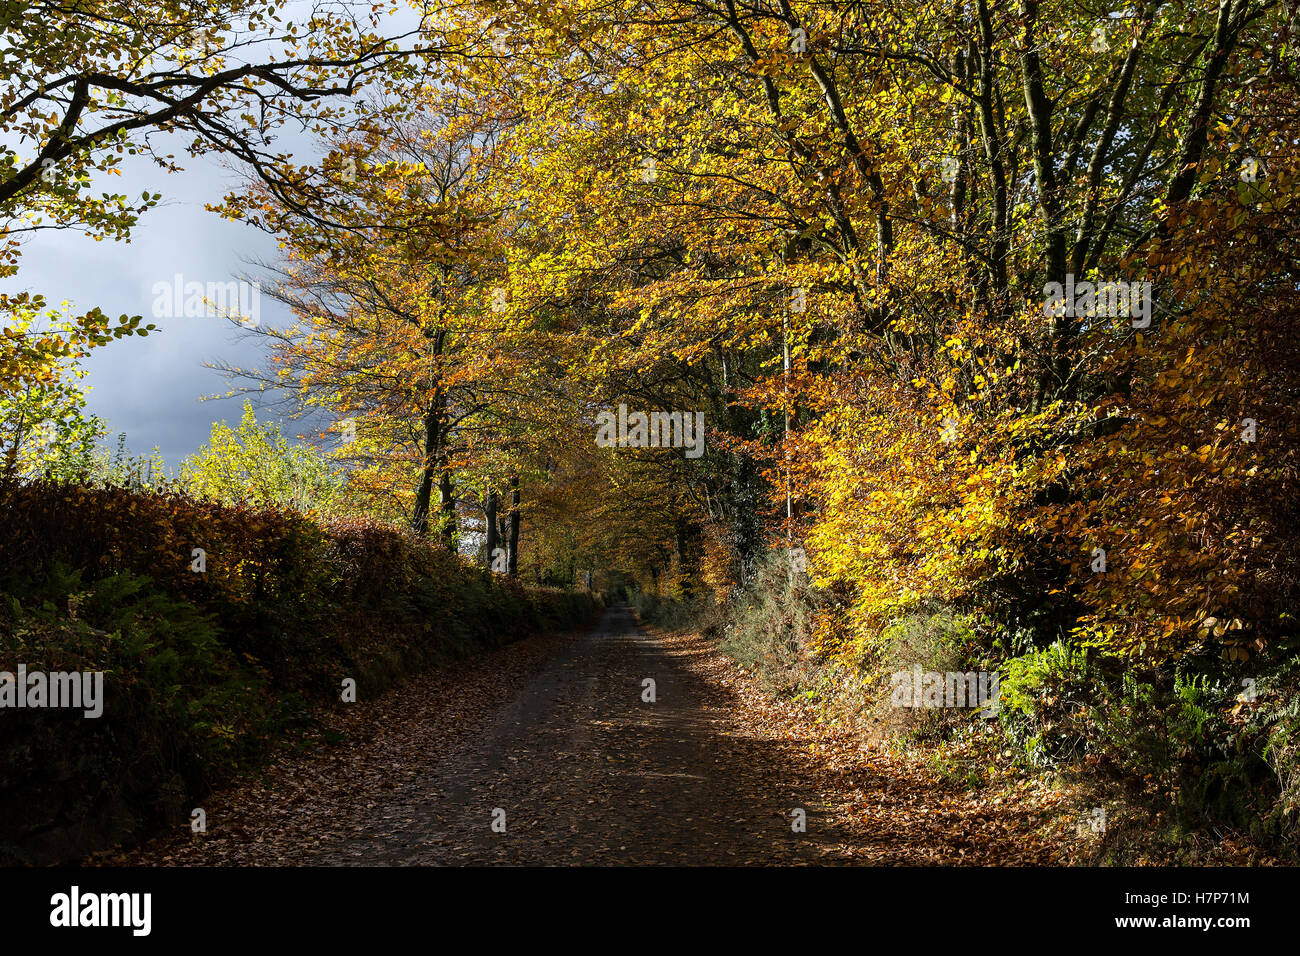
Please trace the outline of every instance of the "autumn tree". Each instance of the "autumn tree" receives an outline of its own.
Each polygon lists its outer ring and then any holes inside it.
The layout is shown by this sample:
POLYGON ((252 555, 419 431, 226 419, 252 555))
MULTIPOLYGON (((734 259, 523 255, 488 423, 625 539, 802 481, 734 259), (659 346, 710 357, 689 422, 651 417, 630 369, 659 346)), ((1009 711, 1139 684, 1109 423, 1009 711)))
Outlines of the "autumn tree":
MULTIPOLYGON (((593 359, 607 363, 611 381, 650 381, 673 360, 728 376, 727 408, 747 408, 723 442, 765 467, 773 508, 788 494, 821 583, 847 582, 858 594, 857 625, 866 634, 909 606, 934 599, 988 609, 999 626, 1049 640, 1077 627, 1112 649, 1184 648, 1214 603, 1189 597, 1186 583, 1132 596, 1152 605, 1147 615, 1116 595, 1090 568, 1102 523, 1133 520, 1137 486, 1104 448, 1142 455, 1164 480, 1172 435, 1143 432, 1128 355, 1149 354, 1148 374, 1181 354, 1179 324, 1197 304, 1168 270, 1185 270, 1193 246, 1180 231, 1210 183, 1276 167, 1274 203, 1288 193, 1284 147, 1247 132, 1250 103, 1285 70, 1290 12, 1273 3, 1149 4, 1112 16, 1071 4, 873 5, 787 4, 578 5, 561 13, 539 10, 512 27, 490 81, 520 103, 511 147, 530 159, 504 187, 523 193, 533 225, 509 273, 522 300, 584 306, 593 359), (1088 287, 1090 299, 1064 304, 1050 290, 1088 287), (739 389, 734 370, 763 371, 739 389), (1283 55, 1267 52, 1275 35, 1284 38, 1283 55)), ((1141 544, 1112 526, 1111 542, 1138 573, 1174 581, 1203 561, 1221 569, 1225 554, 1197 543, 1198 558, 1152 534, 1141 544)), ((1224 369, 1201 370, 1216 395, 1241 394, 1242 383, 1224 369)))
MULTIPOLYGON (((334 143, 326 170, 333 196, 329 202, 305 210, 265 189, 240 207, 242 216, 282 238, 288 255, 273 295, 290 305, 298 320, 291 328, 260 330, 274 342, 273 373, 228 369, 263 386, 290 389, 301 407, 325 407, 349 436, 339 453, 352 469, 351 480, 356 491, 403 514, 418 533, 436 530, 451 547, 457 532, 458 479, 488 515, 487 537, 496 536, 498 513, 507 517, 506 539, 517 543, 519 480, 537 456, 528 456, 558 398, 546 390, 546 355, 537 353, 523 318, 511 313, 502 283, 500 242, 510 222, 479 187, 493 167, 498 119, 484 102, 450 88, 420 88, 399 111, 376 106, 368 117, 367 135, 334 143), (348 218, 327 229, 321 221, 346 205, 348 218)), ((517 546, 510 545, 510 572, 517 567, 517 546)))

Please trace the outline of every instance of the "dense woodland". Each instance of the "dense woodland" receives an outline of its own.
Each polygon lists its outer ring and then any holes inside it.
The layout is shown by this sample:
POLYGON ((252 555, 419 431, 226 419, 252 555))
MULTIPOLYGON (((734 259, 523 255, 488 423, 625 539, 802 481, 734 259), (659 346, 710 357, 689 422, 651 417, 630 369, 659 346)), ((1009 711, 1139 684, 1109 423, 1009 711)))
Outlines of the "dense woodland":
POLYGON ((383 7, 284 9, 268 2, 0 3, 4 276, 22 276, 23 241, 35 229, 81 230, 110 242, 127 238, 161 196, 101 193, 125 153, 184 166, 149 134, 178 130, 194 152, 224 154, 245 181, 212 210, 279 239, 282 256, 255 276, 292 323, 245 332, 265 344, 257 367, 228 367, 232 393, 249 399, 239 425, 214 424, 211 439, 174 474, 104 445, 111 426, 87 411, 79 364, 93 348, 130 349, 150 318, 61 310, 59 289, 1 295, 0 648, 54 661, 141 658, 136 679, 171 686, 178 667, 210 682, 202 700, 150 696, 148 706, 203 759, 180 775, 192 787, 251 756, 232 742, 287 715, 250 714, 237 701, 249 681, 309 692, 269 660, 387 655, 394 675, 424 653, 412 650, 431 606, 428 588, 474 595, 462 615, 529 601, 536 624, 573 623, 600 600, 631 599, 645 619, 698 630, 761 675, 773 694, 811 698, 837 721, 888 712, 889 674, 923 668, 998 671, 1002 687, 998 719, 964 713, 876 721, 903 748, 931 748, 951 773, 978 775, 991 760, 1148 809, 1110 858, 1131 862, 1155 841, 1192 853, 1228 834, 1288 858, 1300 813, 1300 13, 1282 0, 424 3, 395 40, 383 7), (403 636, 390 654, 359 609, 336 648, 294 644, 324 595, 349 609, 383 605, 403 636), (670 441, 599 441, 603 415, 660 412, 670 441), (280 152, 278 132, 309 129, 314 156, 280 152), (686 454, 682 424, 702 415, 703 454, 686 454), (158 621, 187 621, 181 650, 169 653, 158 621), (191 546, 206 536, 207 578, 190 580, 191 546))

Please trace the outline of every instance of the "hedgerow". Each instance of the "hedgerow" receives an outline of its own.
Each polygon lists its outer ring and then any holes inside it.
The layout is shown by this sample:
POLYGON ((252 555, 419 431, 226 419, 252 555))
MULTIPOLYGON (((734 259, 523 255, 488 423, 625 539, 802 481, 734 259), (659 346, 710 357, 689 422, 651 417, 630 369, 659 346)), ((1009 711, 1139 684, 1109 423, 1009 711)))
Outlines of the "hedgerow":
POLYGON ((339 701, 343 679, 355 679, 359 698, 373 697, 407 674, 542 630, 578 627, 596 607, 591 595, 525 587, 476 566, 412 533, 366 520, 320 522, 294 511, 219 505, 174 492, 144 493, 116 487, 31 481, 0 486, 0 671, 104 671, 104 716, 87 720, 80 711, 29 709, 0 710, 0 859, 40 862, 76 859, 91 850, 133 840, 188 813, 193 800, 237 771, 261 759, 278 736, 339 701))

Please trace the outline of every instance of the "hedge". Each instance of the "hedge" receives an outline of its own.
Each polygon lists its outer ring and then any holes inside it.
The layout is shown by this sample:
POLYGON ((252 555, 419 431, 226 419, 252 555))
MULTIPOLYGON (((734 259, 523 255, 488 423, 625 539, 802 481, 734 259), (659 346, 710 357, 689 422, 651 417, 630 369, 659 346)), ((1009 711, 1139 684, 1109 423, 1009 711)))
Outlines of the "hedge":
POLYGON ((580 627, 597 608, 591 594, 522 587, 406 531, 367 521, 321 523, 298 512, 218 505, 173 493, 144 493, 113 487, 38 482, 0 484, 0 671, 104 671, 104 716, 87 720, 80 711, 0 708, 0 861, 39 863, 76 861, 92 851, 138 840, 188 814, 193 801, 236 772, 262 759, 277 736, 339 702, 343 678, 356 679, 359 698, 373 697, 408 674, 534 633, 580 627), (205 568, 199 572, 195 549, 202 549, 205 568))

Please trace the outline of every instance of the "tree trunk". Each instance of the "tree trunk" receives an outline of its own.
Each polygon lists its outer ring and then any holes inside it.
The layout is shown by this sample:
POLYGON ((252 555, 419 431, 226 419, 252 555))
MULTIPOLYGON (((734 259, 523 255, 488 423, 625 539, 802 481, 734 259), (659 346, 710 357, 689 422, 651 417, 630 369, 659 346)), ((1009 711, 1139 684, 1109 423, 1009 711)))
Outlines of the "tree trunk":
POLYGON ((509 531, 508 566, 507 573, 512 577, 517 577, 518 565, 518 546, 520 526, 520 513, 519 509, 520 499, 519 481, 517 476, 512 476, 511 481, 511 508, 509 518, 509 531))
POLYGON ((486 558, 488 567, 492 568, 494 552, 498 546, 499 537, 497 523, 497 517, 499 498, 498 493, 494 490, 490 490, 486 496, 484 507, 486 524, 486 558))
MULTIPOLYGON (((445 424, 446 399, 439 379, 434 387, 431 399, 424 418, 424 456, 411 524, 414 531, 421 536, 427 535, 429 528, 429 518, 434 477, 443 468, 445 457, 445 424)), ((439 330, 431 336, 431 353, 435 358, 441 355, 445 341, 445 331, 439 330)), ((443 482, 447 482, 445 491, 450 494, 449 476, 444 474, 440 482, 440 505, 445 511, 446 499, 442 497, 443 482)))
POLYGON ((427 535, 428 531, 432 490, 439 452, 440 439, 438 399, 435 394, 435 399, 426 412, 424 423, 425 438, 424 445, 424 459, 421 467, 420 480, 416 495, 411 525, 414 532, 422 536, 427 535))
POLYGON ((445 546, 450 550, 454 548, 456 531, 455 502, 450 471, 444 468, 439 481, 439 490, 441 535, 445 546))

